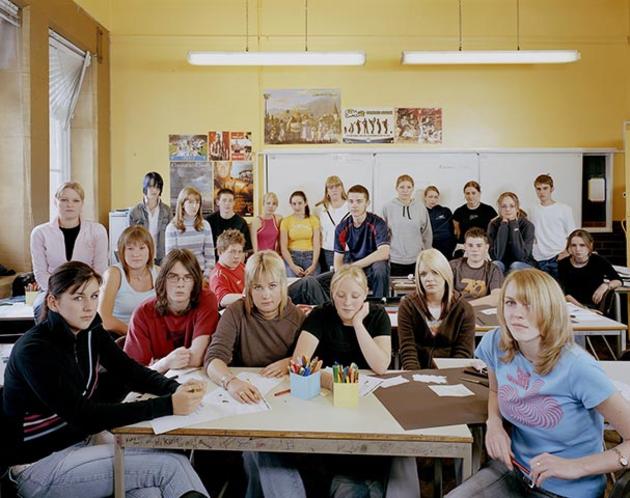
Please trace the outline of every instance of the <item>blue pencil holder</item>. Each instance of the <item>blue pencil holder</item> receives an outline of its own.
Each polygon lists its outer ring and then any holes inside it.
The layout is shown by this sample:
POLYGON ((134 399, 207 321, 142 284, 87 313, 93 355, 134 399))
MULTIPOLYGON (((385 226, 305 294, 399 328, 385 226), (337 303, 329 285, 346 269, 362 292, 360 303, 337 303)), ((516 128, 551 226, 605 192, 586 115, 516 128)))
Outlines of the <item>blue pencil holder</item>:
POLYGON ((308 376, 300 376, 290 372, 290 381, 291 395, 301 399, 308 400, 320 395, 320 370, 308 376))

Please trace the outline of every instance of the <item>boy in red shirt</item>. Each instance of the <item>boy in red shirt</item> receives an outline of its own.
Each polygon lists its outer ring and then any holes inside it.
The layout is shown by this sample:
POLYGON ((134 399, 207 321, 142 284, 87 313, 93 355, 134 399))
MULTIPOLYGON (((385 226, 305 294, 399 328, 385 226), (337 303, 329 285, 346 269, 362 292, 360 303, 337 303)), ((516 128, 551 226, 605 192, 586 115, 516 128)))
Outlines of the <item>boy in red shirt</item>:
POLYGON ((216 296, 220 307, 224 308, 241 298, 243 293, 245 277, 244 273, 245 269, 243 262, 245 239, 243 235, 239 230, 233 229, 228 229, 221 233, 217 239, 216 247, 219 255, 219 259, 211 273, 209 279, 209 286, 216 296))

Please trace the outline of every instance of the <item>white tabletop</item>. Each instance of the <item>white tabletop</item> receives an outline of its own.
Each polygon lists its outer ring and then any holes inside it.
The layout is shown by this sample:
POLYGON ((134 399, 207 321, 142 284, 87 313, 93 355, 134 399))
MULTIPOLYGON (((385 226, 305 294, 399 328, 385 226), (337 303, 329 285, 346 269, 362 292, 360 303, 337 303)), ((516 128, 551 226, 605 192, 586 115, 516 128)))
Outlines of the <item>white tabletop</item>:
POLYGON ((22 302, 18 303, 5 304, 0 305, 0 321, 5 320, 33 320, 34 314, 33 307, 22 302))
POLYGON ((630 384, 630 362, 622 361, 600 361, 599 363, 602 368, 605 372, 611 379, 623 382, 630 384))
POLYGON ((484 364, 482 360, 471 358, 433 358, 433 362, 438 369, 457 368, 463 368, 470 367, 476 364, 484 364))

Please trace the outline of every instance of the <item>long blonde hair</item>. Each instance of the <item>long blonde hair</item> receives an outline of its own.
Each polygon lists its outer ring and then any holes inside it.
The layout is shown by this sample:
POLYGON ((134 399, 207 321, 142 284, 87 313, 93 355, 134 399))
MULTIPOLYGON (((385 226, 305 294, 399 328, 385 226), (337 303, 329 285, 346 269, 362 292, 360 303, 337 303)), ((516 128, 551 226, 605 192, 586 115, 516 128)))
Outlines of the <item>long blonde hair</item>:
POLYGON ((327 178, 325 183, 324 192, 324 196, 320 201, 316 203, 315 207, 322 205, 326 208, 330 207, 331 202, 328 193, 328 188, 333 186, 340 185, 342 190, 341 194, 342 200, 347 200, 347 194, 343 183, 341 179, 336 175, 332 175, 327 178))
POLYGON ((177 199, 176 212, 174 224, 177 229, 181 231, 185 231, 184 218, 185 213, 184 204, 189 196, 195 196, 198 198, 199 208, 194 220, 194 227, 196 231, 203 231, 202 201, 202 197, 200 192, 195 188, 191 186, 186 186, 180 191, 177 199))
POLYGON ((534 364, 535 370, 539 375, 546 375, 552 370, 559 360, 564 347, 573 343, 573 331, 570 323, 564 295, 558 283, 548 274, 536 269, 525 269, 510 273, 506 278, 500 291, 497 312, 498 319, 501 326, 500 349, 506 353, 500 359, 505 363, 509 363, 519 350, 518 343, 509 330, 504 315, 506 292, 507 287, 512 284, 515 289, 515 294, 509 297, 524 305, 528 305, 534 314, 535 325, 540 333, 540 353, 534 364))
POLYGON ((286 271, 284 263, 280 256, 275 251, 269 250, 264 250, 255 253, 248 259, 245 268, 245 285, 244 289, 245 297, 244 301, 246 310, 249 314, 255 310, 255 306, 252 296, 252 290, 254 285, 261 280, 263 275, 270 276, 276 280, 281 290, 281 301, 278 312, 280 317, 283 313, 288 301, 288 287, 286 271))
POLYGON ((420 268, 422 264, 428 269, 436 272, 445 282, 444 293, 442 299, 442 306, 440 318, 444 317, 450 308, 453 298, 453 291, 454 287, 453 280, 453 273, 449 263, 445 256, 439 250, 431 248, 424 250, 419 253, 416 261, 415 274, 415 281, 416 291, 419 297, 422 311, 428 318, 430 315, 426 299, 426 294, 420 280, 420 268))

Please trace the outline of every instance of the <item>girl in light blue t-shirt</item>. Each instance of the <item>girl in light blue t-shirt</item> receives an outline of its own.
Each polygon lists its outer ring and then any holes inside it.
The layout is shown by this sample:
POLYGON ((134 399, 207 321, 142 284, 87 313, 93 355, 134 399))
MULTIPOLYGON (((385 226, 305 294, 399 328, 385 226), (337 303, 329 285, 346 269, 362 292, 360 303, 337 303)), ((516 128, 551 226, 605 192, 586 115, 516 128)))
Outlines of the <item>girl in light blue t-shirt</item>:
POLYGON ((553 496, 577 498, 603 497, 606 473, 627 467, 630 454, 630 406, 621 396, 593 358, 573 342, 567 309, 561 289, 553 278, 538 270, 529 269, 511 273, 506 279, 500 293, 497 313, 501 327, 485 335, 475 353, 487 364, 490 384, 486 441, 487 452, 492 459, 489 465, 449 494, 448 498, 472 497, 553 496), (603 446, 603 418, 612 424, 626 442, 605 452, 603 446), (504 421, 511 423, 511 430, 504 430, 504 421))

